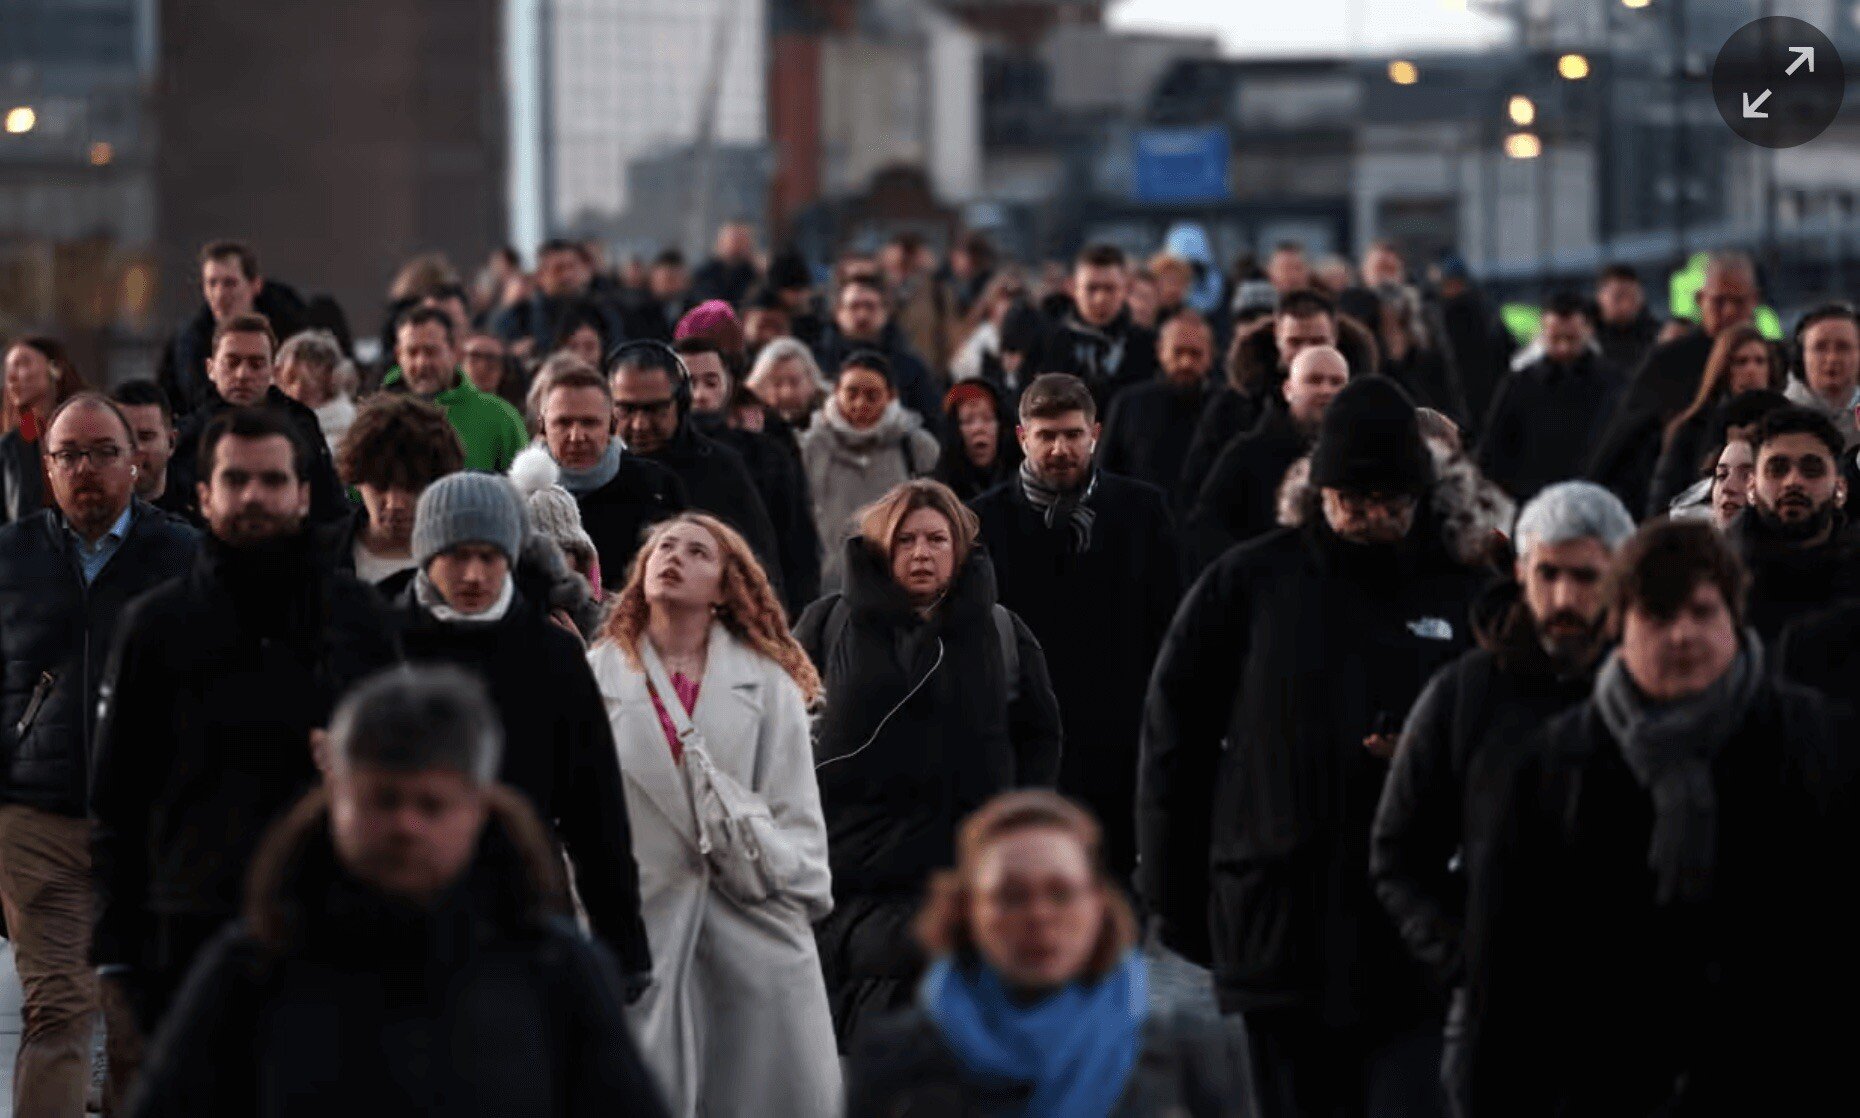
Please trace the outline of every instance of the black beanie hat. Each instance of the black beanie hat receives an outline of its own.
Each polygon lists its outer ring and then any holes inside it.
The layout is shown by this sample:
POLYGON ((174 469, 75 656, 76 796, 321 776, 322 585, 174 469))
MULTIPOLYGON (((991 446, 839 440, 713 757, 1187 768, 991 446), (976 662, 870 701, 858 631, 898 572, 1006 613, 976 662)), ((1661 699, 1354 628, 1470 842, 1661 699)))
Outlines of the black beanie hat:
POLYGON ((796 249, 790 248, 778 254, 771 260, 766 281, 773 290, 780 291, 812 287, 812 275, 804 256, 796 249))
POLYGON ((1311 464, 1310 479, 1315 486, 1360 492, 1424 494, 1434 480, 1433 460, 1422 437, 1413 402, 1396 382, 1377 374, 1351 380, 1333 400, 1323 416, 1311 464))

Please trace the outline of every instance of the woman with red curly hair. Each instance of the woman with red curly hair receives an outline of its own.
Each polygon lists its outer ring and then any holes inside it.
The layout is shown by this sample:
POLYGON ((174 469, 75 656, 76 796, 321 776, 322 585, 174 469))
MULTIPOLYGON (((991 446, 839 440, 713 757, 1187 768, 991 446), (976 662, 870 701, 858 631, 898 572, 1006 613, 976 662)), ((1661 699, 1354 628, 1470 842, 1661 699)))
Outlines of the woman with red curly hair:
POLYGON ((674 1115, 749 1114, 802 1118, 838 1113, 841 1079, 827 997, 811 924, 832 910, 826 831, 813 769, 807 705, 820 695, 820 677, 786 626, 781 606, 751 549, 739 534, 708 514, 687 513, 654 527, 636 558, 590 662, 606 704, 623 769, 643 913, 653 954, 653 985, 630 1010, 641 1049, 665 1090, 674 1115))

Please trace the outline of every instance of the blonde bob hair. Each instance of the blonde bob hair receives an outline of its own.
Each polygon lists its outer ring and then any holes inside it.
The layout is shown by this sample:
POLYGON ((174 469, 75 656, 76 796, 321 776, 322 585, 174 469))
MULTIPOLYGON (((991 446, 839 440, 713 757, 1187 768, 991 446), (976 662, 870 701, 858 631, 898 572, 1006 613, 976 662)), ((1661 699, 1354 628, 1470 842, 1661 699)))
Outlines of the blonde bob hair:
POLYGON ((647 627, 651 609, 643 591, 648 560, 659 540, 675 526, 691 525, 704 529, 715 540, 721 556, 722 601, 716 608, 716 617, 736 639, 779 665, 800 689, 804 700, 811 705, 822 693, 819 674, 798 642, 791 635, 783 609, 751 548, 739 533, 711 515, 687 511, 654 526, 636 555, 602 635, 615 643, 634 670, 643 670, 638 649, 647 627))
POLYGON ((1045 789, 1025 789, 997 795, 965 819, 957 835, 957 867, 937 873, 931 880, 925 905, 914 926, 916 938, 930 957, 976 954, 969 923, 974 881, 984 855, 1001 838, 1031 830, 1056 831, 1082 846, 1106 912, 1083 978, 1094 982, 1113 970, 1138 939, 1135 918, 1121 891, 1114 885, 1103 861, 1101 827, 1087 810, 1061 795, 1045 789))
POLYGON ((900 484, 858 514, 860 536, 876 557, 889 562, 894 542, 903 521, 912 513, 920 509, 930 509, 942 515, 950 525, 954 549, 954 570, 960 571, 975 547, 979 536, 980 520, 949 487, 935 480, 917 479, 900 484))

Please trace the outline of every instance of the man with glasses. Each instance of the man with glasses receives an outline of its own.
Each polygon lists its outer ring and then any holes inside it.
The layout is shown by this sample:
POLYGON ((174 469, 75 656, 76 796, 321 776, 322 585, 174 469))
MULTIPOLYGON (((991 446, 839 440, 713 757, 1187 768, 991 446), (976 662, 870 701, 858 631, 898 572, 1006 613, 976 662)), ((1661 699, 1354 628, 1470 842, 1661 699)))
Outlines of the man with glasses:
POLYGON ((86 790, 99 687, 110 641, 128 602, 188 568, 199 545, 194 530, 134 496, 139 473, 133 429, 121 410, 97 394, 81 393, 64 402, 51 416, 44 442, 54 506, 0 528, 0 656, 6 665, 0 707, 0 898, 25 995, 21 1043, 14 1083, 14 1114, 81 1116, 91 1072, 90 1039, 98 999, 90 965, 90 825, 86 816, 86 790))
POLYGON ((699 433, 691 422, 692 396, 688 370, 674 351, 660 342, 640 341, 620 346, 608 367, 618 432, 628 452, 670 469, 680 480, 693 509, 715 515, 744 536, 780 593, 782 567, 774 527, 740 454, 714 439, 699 433))
POLYGON ((1435 469, 1411 401, 1391 380, 1369 376, 1349 383, 1325 411, 1311 463, 1301 522, 1229 550, 1194 586, 1166 636, 1151 680, 1141 740, 1137 808, 1139 888, 1166 944, 1199 962, 1212 958, 1221 1009, 1245 1018, 1263 1116, 1442 1113, 1445 1103, 1437 1078, 1443 1005, 1373 896, 1368 875, 1369 832, 1402 719, 1433 672, 1471 647, 1467 613, 1481 577, 1449 554, 1433 489, 1435 469))

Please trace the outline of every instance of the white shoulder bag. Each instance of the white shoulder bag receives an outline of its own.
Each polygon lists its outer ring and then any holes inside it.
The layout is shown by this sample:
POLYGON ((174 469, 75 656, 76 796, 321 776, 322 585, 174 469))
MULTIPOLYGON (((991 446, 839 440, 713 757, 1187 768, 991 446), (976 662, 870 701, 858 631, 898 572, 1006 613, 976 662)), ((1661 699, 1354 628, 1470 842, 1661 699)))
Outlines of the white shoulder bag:
POLYGON ((687 713, 649 640, 641 639, 640 652, 649 687, 671 719, 681 745, 683 774, 696 826, 698 849, 710 868, 719 889, 745 907, 759 905, 782 892, 799 873, 799 857, 776 826, 762 798, 712 763, 704 738, 687 713))

